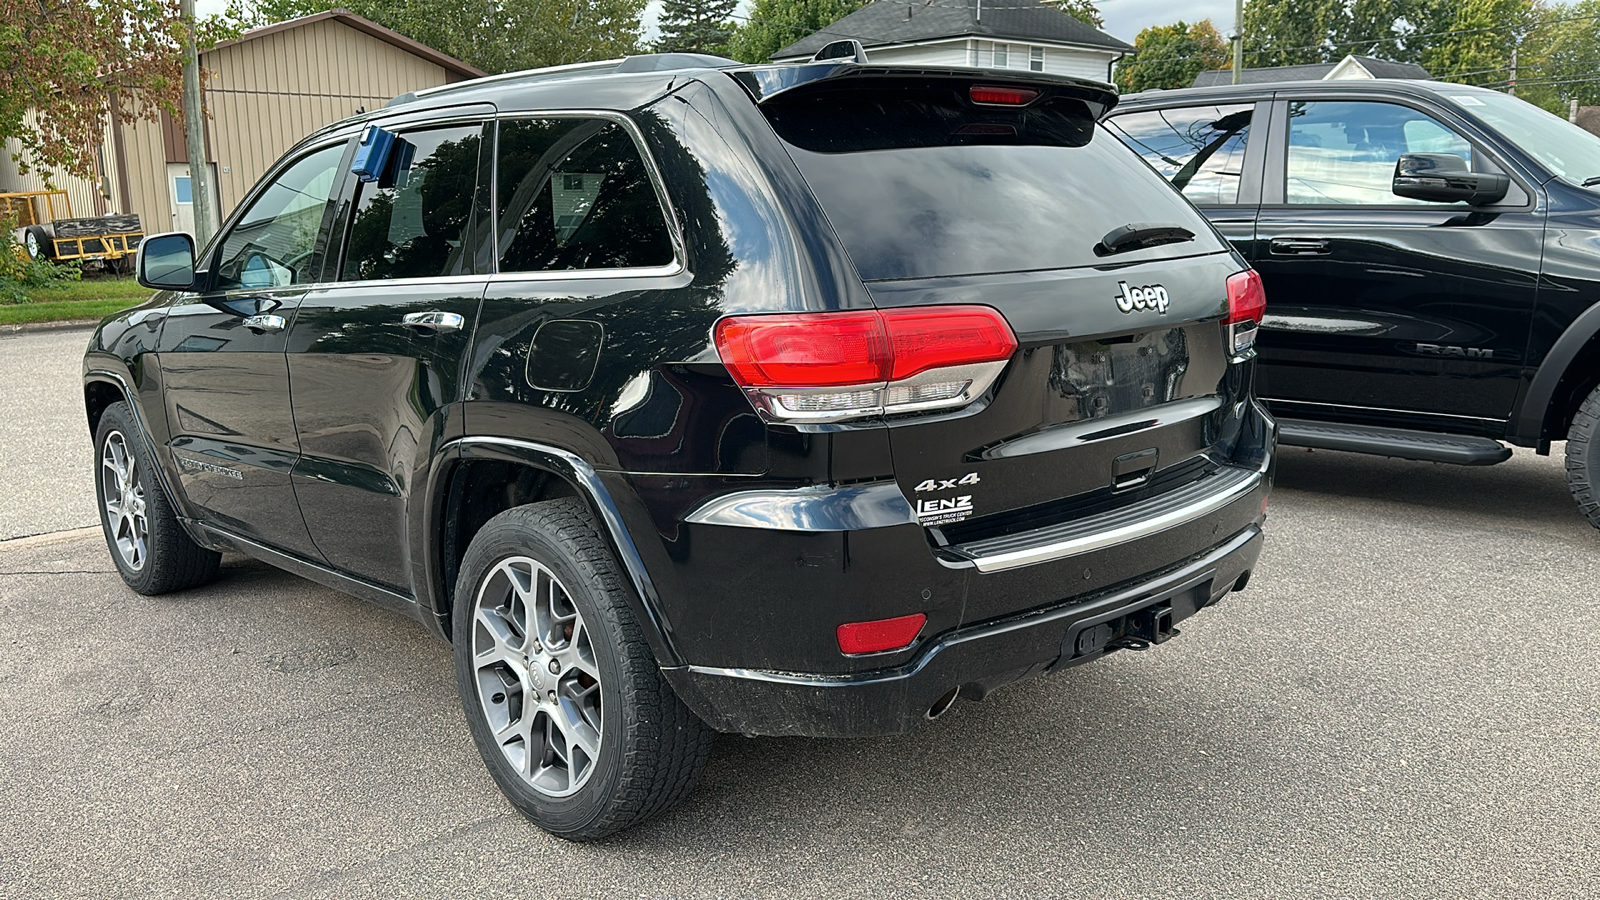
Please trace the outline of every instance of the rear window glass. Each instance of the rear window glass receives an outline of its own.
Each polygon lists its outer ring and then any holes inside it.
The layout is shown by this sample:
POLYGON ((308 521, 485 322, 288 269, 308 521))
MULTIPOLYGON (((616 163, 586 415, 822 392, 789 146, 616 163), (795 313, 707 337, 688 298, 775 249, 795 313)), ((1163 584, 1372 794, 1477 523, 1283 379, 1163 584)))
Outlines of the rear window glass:
POLYGON ((1200 215, 1131 151, 1098 127, 1087 105, 1070 97, 1046 97, 1022 108, 975 106, 956 88, 935 87, 891 92, 831 91, 773 100, 762 107, 820 202, 864 280, 880 280, 1066 268, 1106 263, 1092 249, 1108 231, 1131 222, 1180 225, 1196 233, 1195 241, 1133 251, 1116 257, 1117 263, 1217 251, 1222 247, 1200 215))

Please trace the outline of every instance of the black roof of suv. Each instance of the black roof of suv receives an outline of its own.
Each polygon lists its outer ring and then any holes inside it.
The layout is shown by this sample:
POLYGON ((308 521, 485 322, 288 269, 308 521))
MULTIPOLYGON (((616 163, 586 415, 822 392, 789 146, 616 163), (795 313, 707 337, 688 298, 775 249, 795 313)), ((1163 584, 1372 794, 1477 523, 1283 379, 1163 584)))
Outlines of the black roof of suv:
POLYGON ((101 325, 83 364, 109 548, 128 584, 150 594, 205 582, 228 547, 410 614, 454 644, 463 707, 486 765, 506 795, 541 826, 569 838, 596 838, 655 813, 687 792, 705 761, 710 731, 819 736, 894 733, 1018 679, 1169 639, 1180 621, 1245 585, 1260 549, 1275 427, 1252 397, 1253 337, 1264 301, 1257 278, 1188 203, 1096 124, 1116 97, 1106 85, 1029 73, 830 64, 675 68, 652 60, 494 79, 426 93, 318 132, 290 151, 198 254, 186 234, 149 238, 141 251, 141 279, 164 292, 101 325))

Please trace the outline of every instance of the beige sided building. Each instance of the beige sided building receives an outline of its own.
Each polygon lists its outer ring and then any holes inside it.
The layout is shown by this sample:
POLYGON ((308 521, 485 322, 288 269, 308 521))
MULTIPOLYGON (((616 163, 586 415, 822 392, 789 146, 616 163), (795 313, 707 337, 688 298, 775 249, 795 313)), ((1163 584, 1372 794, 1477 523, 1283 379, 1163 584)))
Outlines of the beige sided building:
MULTIPOLYGON (((365 110, 376 109, 398 94, 483 76, 484 72, 348 11, 334 10, 246 32, 201 54, 208 117, 207 144, 221 219, 225 218, 272 163, 295 142, 317 128, 365 110)), ((67 191, 76 217, 137 212, 146 233, 194 229, 189 163, 182 124, 163 113, 158 120, 108 125, 98 154, 100 173, 94 181, 54 173, 54 187, 67 191)), ((0 192, 45 189, 44 172, 21 174, 10 156, 17 150, 14 140, 0 159, 0 192)))

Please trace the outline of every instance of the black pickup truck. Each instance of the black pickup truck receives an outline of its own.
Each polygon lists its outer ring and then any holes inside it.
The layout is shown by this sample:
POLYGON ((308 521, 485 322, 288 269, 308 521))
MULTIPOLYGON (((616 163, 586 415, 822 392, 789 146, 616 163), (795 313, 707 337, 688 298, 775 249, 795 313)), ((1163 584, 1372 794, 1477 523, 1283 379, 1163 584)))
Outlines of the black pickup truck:
POLYGON ((1494 464, 1511 456, 1507 443, 1549 452, 1551 442, 1565 440, 1567 481, 1583 515, 1600 528, 1600 501, 1592 475, 1600 465, 1600 390, 1600 138, 1509 95, 1442 82, 1365 80, 1247 85, 1151 92, 1127 97, 1107 120, 1109 128, 1187 195, 1260 273, 1271 299, 1259 341, 1258 390, 1280 421, 1282 443, 1470 465, 1494 464))

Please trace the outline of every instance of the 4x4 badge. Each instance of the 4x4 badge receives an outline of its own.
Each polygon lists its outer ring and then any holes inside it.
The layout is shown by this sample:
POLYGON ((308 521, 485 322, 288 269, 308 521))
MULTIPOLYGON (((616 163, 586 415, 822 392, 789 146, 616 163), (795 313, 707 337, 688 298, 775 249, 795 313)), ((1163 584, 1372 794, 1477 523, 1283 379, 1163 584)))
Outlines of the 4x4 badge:
POLYGON ((925 480, 915 486, 914 491, 919 492, 953 489, 959 486, 966 486, 981 483, 981 478, 974 472, 958 478, 948 479, 931 479, 925 480))
POLYGON ((1127 315, 1135 311, 1154 310, 1164 316, 1170 304, 1169 295, 1163 285, 1157 284, 1131 288, 1126 281, 1119 281, 1118 285, 1120 292, 1115 298, 1118 309, 1127 315))

